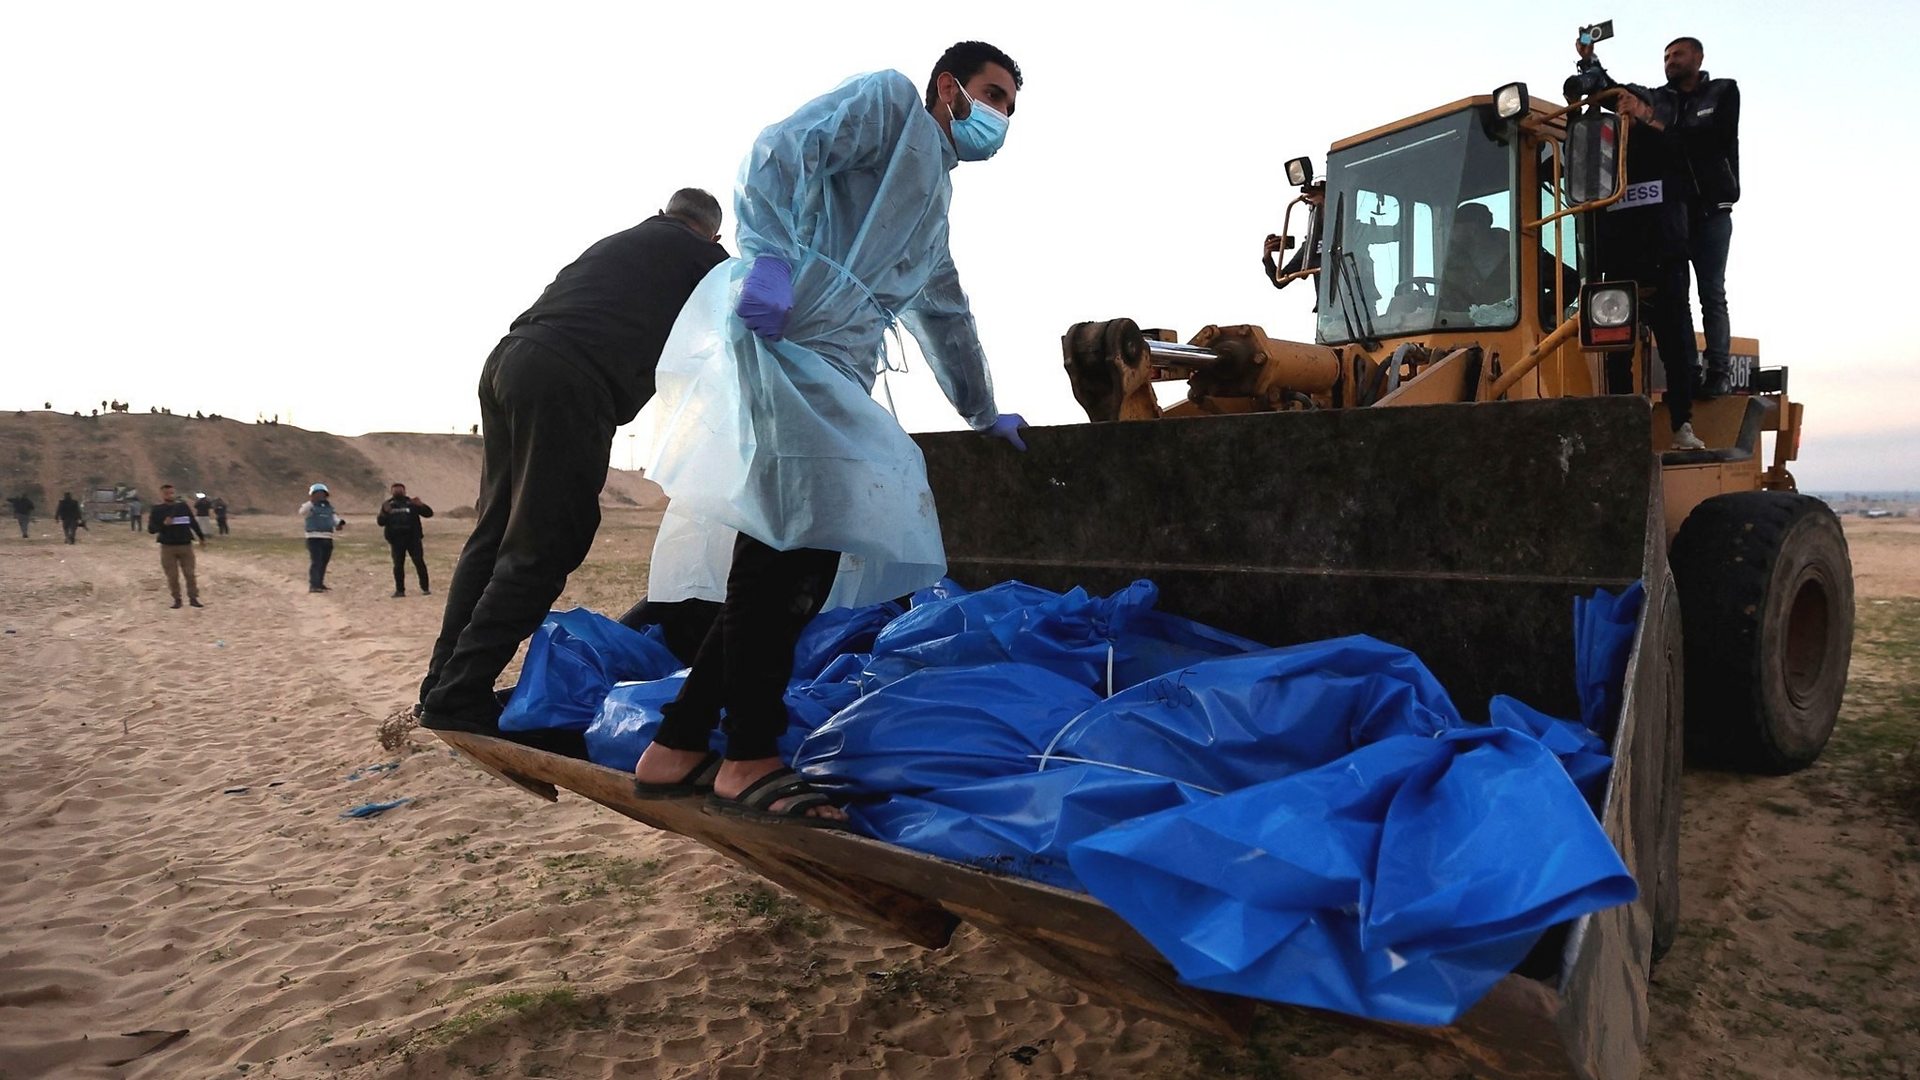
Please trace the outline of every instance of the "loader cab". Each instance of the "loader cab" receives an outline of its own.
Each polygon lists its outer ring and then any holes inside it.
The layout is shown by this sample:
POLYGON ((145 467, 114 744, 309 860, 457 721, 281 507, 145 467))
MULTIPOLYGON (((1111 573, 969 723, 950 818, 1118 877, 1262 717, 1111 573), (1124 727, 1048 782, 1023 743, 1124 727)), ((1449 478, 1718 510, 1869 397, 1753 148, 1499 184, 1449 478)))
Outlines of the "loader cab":
POLYGON ((1316 341, 1330 345, 1457 331, 1484 332, 1514 328, 1522 309, 1518 268, 1517 145, 1484 102, 1461 102, 1389 131, 1367 133, 1336 145, 1328 157, 1324 240, 1327 256, 1321 272, 1316 341))

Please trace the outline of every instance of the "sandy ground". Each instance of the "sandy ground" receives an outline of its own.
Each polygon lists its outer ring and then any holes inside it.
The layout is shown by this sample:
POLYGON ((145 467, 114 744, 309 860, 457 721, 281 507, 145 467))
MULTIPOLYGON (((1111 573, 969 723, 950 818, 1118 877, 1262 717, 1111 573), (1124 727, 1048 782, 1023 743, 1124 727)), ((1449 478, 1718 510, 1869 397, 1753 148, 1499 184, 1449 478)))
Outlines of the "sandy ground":
MULTIPOLYGON (((327 597, 307 595, 299 540, 277 522, 239 518, 238 533, 200 556, 205 611, 170 611, 152 544, 121 531, 98 529, 78 546, 0 538, 0 830, 0 1077, 881 1077, 1465 1077, 1465 1066, 1435 1052, 1317 1022, 1270 1018, 1250 1048, 1228 1048, 1108 1009, 970 932, 936 955, 815 913, 696 845, 637 826, 574 797, 545 806, 495 782, 424 737, 391 754, 375 740, 379 720, 410 697, 438 619, 437 597, 394 600, 383 546, 367 531, 343 539, 327 597), (339 816, 358 804, 405 798, 412 802, 370 819, 339 816)), ((1656 974, 1651 1077, 1920 1076, 1920 962, 1913 939, 1920 886, 1920 781, 1904 756, 1920 735, 1920 523, 1850 523, 1860 593, 1855 672, 1841 729, 1824 761, 1796 778, 1754 779, 1690 772, 1686 790, 1686 933, 1656 974)), ((615 612, 640 593, 654 513, 615 512, 567 598, 615 612)), ((429 552, 443 581, 458 545, 450 523, 429 531, 429 552)))

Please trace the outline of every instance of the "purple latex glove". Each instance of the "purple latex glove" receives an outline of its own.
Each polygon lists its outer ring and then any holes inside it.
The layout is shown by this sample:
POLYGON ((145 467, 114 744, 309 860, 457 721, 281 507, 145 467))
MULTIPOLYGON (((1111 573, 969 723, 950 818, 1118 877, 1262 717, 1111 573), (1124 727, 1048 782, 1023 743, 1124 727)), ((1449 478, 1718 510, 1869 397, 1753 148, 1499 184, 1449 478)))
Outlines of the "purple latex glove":
POLYGON ((1028 448, 1019 435, 1019 430, 1026 425, 1023 417, 1015 413, 1003 413, 981 434, 1003 439, 1020 451, 1024 451, 1028 448))
POLYGON ((768 341, 779 341, 785 332, 793 304, 793 295, 790 263, 776 256, 761 256, 756 258, 743 284, 736 312, 749 329, 768 341))

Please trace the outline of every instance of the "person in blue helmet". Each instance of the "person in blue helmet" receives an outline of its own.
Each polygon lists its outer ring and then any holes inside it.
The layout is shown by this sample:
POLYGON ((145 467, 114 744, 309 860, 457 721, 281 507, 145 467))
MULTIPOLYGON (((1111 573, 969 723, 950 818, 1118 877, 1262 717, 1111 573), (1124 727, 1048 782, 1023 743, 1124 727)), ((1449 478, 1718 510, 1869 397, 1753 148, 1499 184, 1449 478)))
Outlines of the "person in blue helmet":
POLYGON ((988 365, 947 244, 951 173, 957 162, 989 160, 1004 142, 1023 76, 1014 60, 993 45, 969 40, 946 50, 922 91, 898 71, 856 76, 761 133, 741 171, 735 203, 741 256, 710 271, 684 308, 659 364, 657 395, 642 415, 645 469, 672 500, 652 557, 649 601, 723 601, 677 699, 663 709, 663 725, 635 768, 642 798, 706 794, 713 811, 785 823, 837 827, 846 815, 782 764, 775 747, 788 722, 784 699, 796 638, 822 606, 857 605, 905 594, 938 581, 946 562, 921 454, 890 413, 871 396, 876 378, 905 357, 887 349, 888 332, 901 323, 912 333, 944 394, 973 429, 1023 450, 1021 418, 996 407, 988 365), (725 713, 725 757, 708 752, 710 737, 725 713))
POLYGON ((300 508, 305 540, 309 555, 309 593, 322 593, 331 591, 324 581, 334 548, 334 534, 345 528, 346 523, 331 504, 329 488, 323 482, 310 485, 307 501, 300 508))

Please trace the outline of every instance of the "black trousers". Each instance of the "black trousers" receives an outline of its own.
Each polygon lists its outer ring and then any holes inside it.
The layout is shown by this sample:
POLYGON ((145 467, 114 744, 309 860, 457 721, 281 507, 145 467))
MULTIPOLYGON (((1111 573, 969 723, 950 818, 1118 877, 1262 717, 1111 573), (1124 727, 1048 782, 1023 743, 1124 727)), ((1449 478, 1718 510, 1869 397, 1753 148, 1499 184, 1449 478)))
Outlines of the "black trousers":
POLYGON ((333 553, 334 541, 329 538, 306 537, 306 545, 310 555, 309 578, 310 589, 321 589, 325 587, 325 575, 333 553))
POLYGON ((536 630, 591 546, 600 519, 599 496, 606 479, 615 425, 605 387, 561 358, 524 339, 508 338, 495 348, 483 368, 479 389, 484 447, 477 522, 460 555, 448 593, 442 627, 421 687, 422 710, 430 716, 494 722, 499 712, 493 684, 521 643, 536 630))
POLYGON ((219 535, 229 535, 228 519, 224 516, 218 516, 216 520, 219 535))
POLYGON ((424 555, 423 538, 420 534, 407 537, 388 537, 392 559, 396 592, 403 592, 405 587, 404 567, 410 556, 415 569, 420 589, 423 593, 429 591, 429 577, 424 555))
POLYGON ((79 522, 73 522, 61 521, 66 543, 71 544, 76 543, 76 538, 79 527, 79 522))
POLYGON ((637 631, 656 624, 661 628, 667 647, 677 658, 695 658, 724 605, 712 601, 693 599, 668 602, 659 602, 643 599, 630 607, 617 621, 637 631))
POLYGON ((1669 413, 1671 427, 1675 430, 1690 421, 1697 371, 1698 347, 1693 326, 1689 294, 1691 286, 1688 260, 1682 255, 1663 261, 1655 270, 1655 290, 1650 300, 1649 325, 1653 332, 1665 373, 1667 386, 1665 400, 1669 413))
POLYGON ((743 534, 735 544, 725 603, 702 644, 679 696, 665 707, 655 742, 673 749, 704 752, 724 709, 728 760, 754 760, 777 756, 776 744, 788 724, 784 695, 792 675, 794 647, 807 624, 820 610, 835 580, 840 553, 816 549, 778 551, 743 534))

